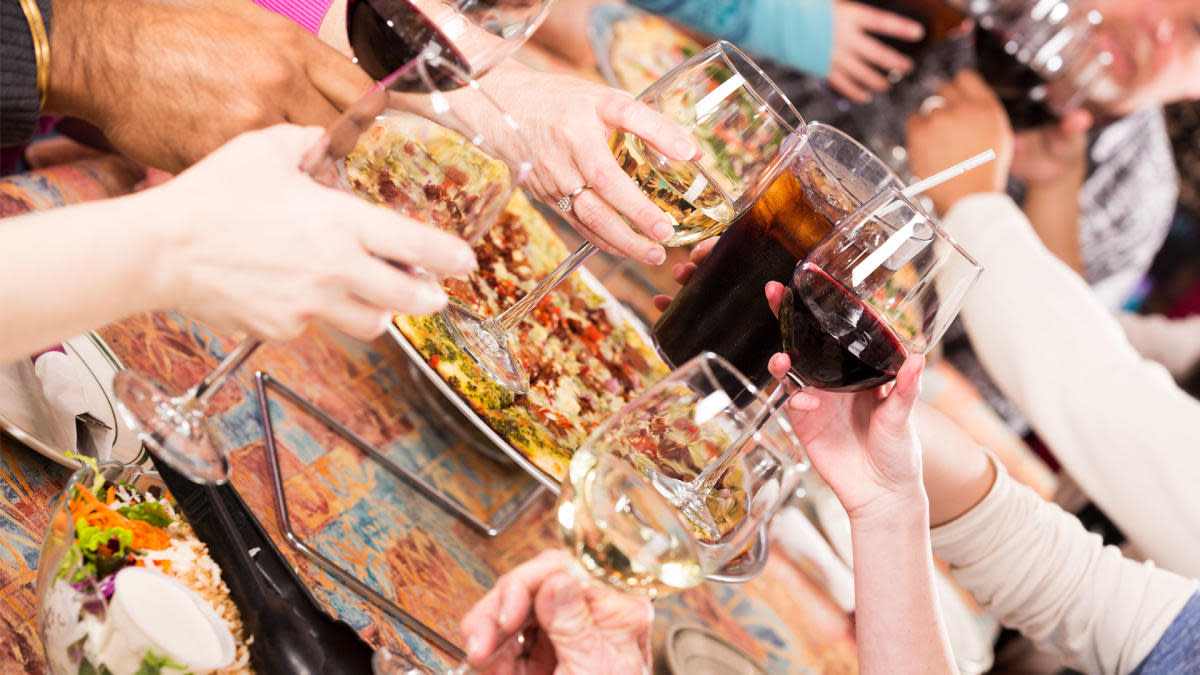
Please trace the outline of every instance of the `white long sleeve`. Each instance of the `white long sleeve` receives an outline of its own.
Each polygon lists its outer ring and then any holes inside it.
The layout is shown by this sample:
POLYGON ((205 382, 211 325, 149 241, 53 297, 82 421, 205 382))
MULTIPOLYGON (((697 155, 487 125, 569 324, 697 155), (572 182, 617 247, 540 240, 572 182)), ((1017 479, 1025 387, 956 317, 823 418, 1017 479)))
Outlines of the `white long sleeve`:
POLYGON ((1167 569, 1200 578, 1200 404, 1177 387, 1160 365, 1145 360, 1132 348, 1112 315, 1099 304, 1085 283, 1044 248, 1021 211, 1006 195, 981 193, 959 201, 942 224, 987 268, 967 299, 962 316, 978 357, 1005 395, 1016 404, 1075 481, 1145 554, 1167 569))
POLYGON ((961 517, 932 531, 933 552, 949 564, 954 577, 990 614, 1034 640, 1042 648, 1062 655, 1070 666, 1087 673, 1122 674, 1131 671, 1147 656, 1196 590, 1198 582, 1155 567, 1152 563, 1137 563, 1123 557, 1117 548, 1103 545, 1099 536, 1087 532, 1076 518, 1015 481, 997 464, 997 479, 985 499, 961 517))
POLYGON ((1115 315, 1131 345, 1144 357, 1161 364, 1176 379, 1187 375, 1200 359, 1200 316, 1174 318, 1158 315, 1146 315, 1129 312, 1120 312, 1115 315))

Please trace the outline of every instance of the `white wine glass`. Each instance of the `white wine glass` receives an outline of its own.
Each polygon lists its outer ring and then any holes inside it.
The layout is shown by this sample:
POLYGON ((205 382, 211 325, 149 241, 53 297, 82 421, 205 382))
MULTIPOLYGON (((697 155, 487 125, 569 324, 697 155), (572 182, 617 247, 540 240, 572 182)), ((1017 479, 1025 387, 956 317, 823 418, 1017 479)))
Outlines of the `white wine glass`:
MULTIPOLYGON (((456 234, 472 245, 491 227, 531 168, 529 149, 516 123, 478 83, 452 65, 421 56, 386 78, 337 119, 304 160, 301 168, 319 182, 333 188, 350 191, 411 218, 456 234), (499 145, 492 138, 503 133, 508 161, 493 159, 480 147, 499 145), (441 92, 448 75, 462 80, 452 100, 441 92), (389 88, 398 81, 404 83, 404 96, 391 95, 389 88), (386 110, 389 105, 406 106, 400 110, 386 110), (360 137, 366 142, 355 149, 360 137)), ((212 372, 184 393, 174 396, 150 377, 128 368, 114 376, 114 391, 121 416, 158 458, 195 481, 220 482, 228 478, 231 466, 228 452, 211 435, 206 415, 216 393, 263 342, 247 338, 225 356, 212 372)), ((425 277, 426 271, 392 262, 425 277)))
MULTIPOLYGON (((805 142, 804 120, 778 88, 751 59, 728 43, 716 42, 663 76, 637 98, 673 121, 691 136, 701 155, 689 162, 669 159, 632 134, 618 130, 609 141, 615 159, 647 197, 671 217, 675 230, 664 246, 688 246, 720 233, 756 200, 759 194, 782 170, 792 154, 805 142)), ((462 303, 452 302, 443 315, 459 343, 496 382, 519 395, 529 390, 529 378, 511 344, 514 330, 543 298, 598 249, 586 242, 519 301, 494 318, 485 318, 462 303)))
MULTIPOLYGON (((705 352, 674 370, 596 428, 572 456, 554 512, 559 538, 570 555, 568 569, 582 580, 655 600, 695 586, 743 552, 754 540, 761 528, 795 491, 809 463, 785 416, 764 417, 770 412, 771 399, 721 357, 705 352), (667 496, 664 481, 687 481, 696 477, 711 463, 729 455, 733 457, 698 512, 684 512, 667 496)), ((418 675, 439 672, 456 675, 477 672, 464 662, 444 671, 434 671, 392 650, 380 650, 376 657, 376 674, 418 675)), ((521 640, 528 623, 515 634, 521 640)))

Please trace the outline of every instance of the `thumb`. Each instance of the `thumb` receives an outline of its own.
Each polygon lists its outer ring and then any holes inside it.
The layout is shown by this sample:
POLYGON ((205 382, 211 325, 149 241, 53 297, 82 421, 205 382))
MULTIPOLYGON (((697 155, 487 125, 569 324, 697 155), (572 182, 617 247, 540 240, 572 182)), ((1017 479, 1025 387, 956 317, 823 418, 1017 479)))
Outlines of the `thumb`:
POLYGON ((565 652, 575 651, 588 637, 594 626, 589 606, 586 602, 578 581, 566 573, 559 573, 542 584, 535 599, 535 606, 538 622, 551 640, 561 659, 565 652))
POLYGON ((924 355, 914 354, 908 357, 896 376, 895 385, 879 408, 876 414, 877 421, 882 425, 881 431, 891 434, 903 434, 912 414, 913 409, 920 394, 920 380, 925 362, 924 355))

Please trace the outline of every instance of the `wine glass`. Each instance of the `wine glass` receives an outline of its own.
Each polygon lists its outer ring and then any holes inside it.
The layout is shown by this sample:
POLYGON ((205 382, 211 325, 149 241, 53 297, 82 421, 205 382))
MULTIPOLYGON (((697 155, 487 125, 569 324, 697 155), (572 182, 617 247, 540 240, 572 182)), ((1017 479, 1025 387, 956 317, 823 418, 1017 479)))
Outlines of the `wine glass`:
MULTIPOLYGON (((925 354, 936 345, 958 313, 967 294, 984 269, 973 257, 945 233, 914 200, 894 187, 887 187, 846 217, 797 265, 780 309, 779 324, 783 348, 791 358, 789 377, 795 385, 839 392, 859 392, 892 381, 909 354, 925 354)), ((697 504, 709 498, 725 471, 736 463, 736 455, 728 452, 688 483, 671 483, 672 500, 679 504, 697 504)), ((789 399, 788 389, 780 385, 772 392, 764 422, 789 399)))
MULTIPOLYGON (((348 0, 346 8, 347 37, 355 56, 355 62, 375 79, 382 79, 399 70, 419 56, 428 58, 436 74, 435 81, 444 90, 464 85, 464 80, 453 71, 477 78, 516 51, 544 20, 553 0, 363 0, 348 0)), ((394 82, 392 88, 397 91, 424 90, 424 82, 408 73, 394 82)))
POLYGON ((842 392, 860 391, 891 381, 909 354, 927 354, 957 315, 968 292, 983 268, 914 202, 899 191, 889 187, 849 216, 798 266, 786 294, 779 316, 784 349, 791 358, 793 379, 800 385, 842 392))
MULTIPOLYGON (((783 93, 745 54, 725 42, 715 43, 670 71, 639 96, 639 100, 671 119, 691 135, 700 152, 700 159, 677 162, 660 154, 636 136, 618 130, 609 142, 617 162, 646 195, 672 218, 675 231, 665 246, 691 245, 721 232, 755 201, 762 190, 779 174, 793 153, 805 143, 805 123, 783 93)), ((529 377, 509 344, 510 333, 548 293, 598 249, 586 242, 517 303, 492 319, 484 318, 462 303, 452 302, 442 314, 458 342, 495 381, 517 394, 528 391, 529 377)))
MULTIPOLYGON (((770 398, 721 357, 706 352, 679 367, 596 428, 573 455, 554 511, 559 537, 572 558, 568 568, 580 578, 624 592, 656 599, 697 585, 747 548, 761 528, 797 487, 809 463, 785 416, 776 416, 763 425, 763 415, 769 412, 770 398), (663 480, 687 480, 698 475, 711 461, 724 456, 734 457, 697 513, 685 513, 664 493, 663 480)), ((434 672, 391 650, 381 650, 376 659, 376 674, 434 672)), ((444 672, 459 675, 473 671, 465 663, 444 672)))
MULTIPOLYGON (((327 129, 325 135, 302 162, 302 169, 325 186, 351 191, 412 218, 454 233, 473 245, 494 222, 530 169, 529 155, 519 128, 479 83, 450 64, 420 56, 380 82, 327 129), (505 137, 509 162, 493 159, 479 148, 491 140, 480 128, 494 129, 505 137), (442 92, 446 77, 458 78, 453 103, 442 92), (388 95, 395 82, 404 82, 404 96, 388 95), (364 145, 354 146, 366 129, 364 145), (388 105, 404 106, 384 113, 388 105)), ((228 477, 231 462, 227 451, 212 439, 205 416, 215 394, 262 342, 247 338, 225 357, 208 376, 185 392, 174 397, 150 377, 127 368, 114 377, 114 393, 123 419, 161 460, 195 481, 220 482, 228 477)), ((415 274, 428 275, 424 270, 410 268, 415 274)))

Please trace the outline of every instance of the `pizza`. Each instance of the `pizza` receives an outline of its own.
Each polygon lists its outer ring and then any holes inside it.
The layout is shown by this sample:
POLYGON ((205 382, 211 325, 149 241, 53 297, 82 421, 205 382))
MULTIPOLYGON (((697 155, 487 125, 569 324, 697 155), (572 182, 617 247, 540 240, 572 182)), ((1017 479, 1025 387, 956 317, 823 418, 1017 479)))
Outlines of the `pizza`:
MULTIPOLYGON (((561 479, 575 449, 604 420, 669 371, 645 339, 628 320, 622 307, 587 285, 578 275, 571 275, 549 294, 514 331, 511 341, 532 382, 529 392, 518 396, 494 381, 450 338, 440 316, 396 316, 396 327, 434 370, 462 397, 485 423, 555 481, 561 479)), ((519 190, 508 201, 502 214, 474 247, 480 268, 468 277, 448 279, 442 284, 451 297, 485 316, 495 316, 525 295, 570 253, 550 225, 519 190)), ((402 194, 379 185, 380 181, 404 182, 404 171, 424 170, 402 162, 403 153, 380 149, 379 144, 401 148, 411 140, 392 129, 366 135, 347 163, 350 183, 373 200, 389 203, 389 197, 402 194)), ((451 174, 470 174, 447 198, 458 199, 462 190, 488 190, 489 178, 480 179, 478 172, 493 170, 482 152, 467 144, 472 152, 441 156, 451 174)))

